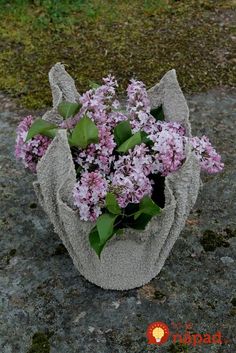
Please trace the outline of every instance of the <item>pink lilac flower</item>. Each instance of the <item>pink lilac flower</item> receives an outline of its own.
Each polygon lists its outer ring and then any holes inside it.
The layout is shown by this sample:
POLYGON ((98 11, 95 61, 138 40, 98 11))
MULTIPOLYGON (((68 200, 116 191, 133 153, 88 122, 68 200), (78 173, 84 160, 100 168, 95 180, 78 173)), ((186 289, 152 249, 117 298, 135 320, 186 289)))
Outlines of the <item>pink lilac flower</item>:
POLYGON ((114 174, 111 180, 112 184, 111 188, 115 189, 114 190, 115 194, 117 189, 117 200, 120 207, 124 208, 130 203, 139 203, 143 196, 147 195, 151 196, 152 192, 152 183, 150 179, 143 173, 135 171, 131 172, 126 175, 118 170, 114 174))
POLYGON ((176 171, 180 168, 183 163, 185 159, 185 140, 182 136, 175 132, 167 129, 162 129, 159 133, 147 136, 154 142, 154 146, 151 148, 154 152, 155 163, 154 164, 154 168, 156 171, 161 173, 161 175, 166 176, 171 173, 176 171))
POLYGON ((95 144, 90 144, 87 149, 83 150, 76 154, 76 156, 74 159, 76 164, 80 165, 84 170, 88 170, 92 167, 96 166, 103 173, 109 174, 110 170, 111 164, 114 160, 113 151, 116 146, 113 136, 106 126, 99 126, 99 143, 95 144))
POLYGON ((185 136, 186 132, 185 128, 180 124, 178 122, 170 121, 172 122, 160 121, 158 122, 159 130, 166 130, 180 135, 181 136, 185 136))
POLYGON ((142 113, 143 112, 139 113, 138 119, 134 119, 131 123, 133 127, 133 132, 138 132, 136 131, 142 130, 151 135, 154 135, 159 133, 164 130, 171 132, 175 132, 181 136, 185 136, 186 131, 184 127, 180 124, 176 122, 157 121, 151 114, 145 113, 143 116, 142 113))
POLYGON ((153 126, 157 123, 155 119, 150 113, 150 100, 149 100, 145 85, 141 81, 137 81, 132 79, 130 84, 127 89, 128 100, 127 105, 127 110, 129 113, 131 118, 130 121, 133 133, 138 132, 136 131, 142 130, 150 134, 153 130, 153 126))
POLYGON ((107 118, 106 123, 109 127, 110 129, 114 129, 116 125, 120 122, 128 119, 127 115, 119 111, 111 111, 111 112, 107 114, 107 118))
POLYGON ((94 89, 87 92, 79 99, 85 110, 90 113, 90 117, 94 120, 95 123, 100 124, 106 123, 107 118, 107 114, 111 109, 113 105, 117 106, 118 102, 116 98, 116 92, 115 90, 118 85, 117 82, 113 76, 109 75, 109 76, 103 79, 104 84, 94 90, 94 89))
POLYGON ((108 184, 107 180, 103 177, 99 171, 93 172, 84 172, 81 176, 80 180, 76 183, 73 190, 74 204, 78 207, 81 219, 85 221, 95 221, 102 212, 101 210, 104 206, 105 198, 108 188, 108 184))
POLYGON ((140 111, 148 113, 150 112, 150 102, 146 88, 143 82, 133 79, 129 82, 131 82, 128 86, 127 90, 128 100, 127 105, 127 109, 131 114, 132 116, 136 116, 139 111, 140 111))
POLYGON ((210 174, 217 173, 223 170, 224 166, 224 165, 221 160, 221 157, 216 151, 211 144, 209 140, 206 136, 202 136, 201 138, 197 137, 194 137, 190 138, 190 142, 192 145, 194 151, 200 163, 200 165, 202 169, 210 174))
POLYGON ((112 104, 112 106, 114 109, 118 109, 122 106, 121 105, 118 99, 115 99, 112 104))
POLYGON ((37 135, 30 140, 25 142, 29 129, 33 122, 33 116, 26 116, 20 123, 17 128, 17 134, 15 150, 15 155, 17 159, 22 161, 25 167, 30 169, 31 171, 35 173, 37 164, 40 159, 45 153, 48 147, 51 142, 51 139, 45 136, 37 135))
POLYGON ((130 121, 133 133, 140 131, 144 131, 149 134, 152 133, 155 129, 157 125, 157 121, 155 119, 151 114, 144 112, 140 111, 139 113, 138 111, 136 118, 131 119, 130 121))
POLYGON ((135 146, 133 150, 130 150, 128 154, 121 156, 120 155, 118 159, 114 164, 114 169, 119 171, 123 173, 124 175, 128 175, 130 172, 134 171, 142 173, 146 176, 152 173, 153 167, 153 159, 151 155, 150 156, 150 151, 148 147, 143 143, 142 144, 135 146))
POLYGON ((143 196, 147 195, 151 196, 152 192, 152 182, 147 176, 151 173, 153 168, 152 159, 151 155, 149 153, 149 149, 143 144, 137 146, 132 150, 130 150, 128 154, 123 156, 119 156, 118 160, 114 164, 114 169, 115 171, 111 178, 111 186, 115 191, 118 187, 117 197, 118 203, 122 208, 127 206, 129 202, 130 203, 139 203, 143 196))
POLYGON ((110 130, 115 127, 118 122, 127 119, 127 116, 116 110, 120 108, 120 103, 116 97, 116 89, 118 86, 117 82, 113 76, 110 75, 103 79, 104 84, 99 87, 95 89, 91 89, 83 94, 80 98, 80 102, 82 106, 79 112, 76 116, 61 123, 60 127, 72 129, 80 119, 85 114, 95 122, 97 126, 106 125, 110 130))

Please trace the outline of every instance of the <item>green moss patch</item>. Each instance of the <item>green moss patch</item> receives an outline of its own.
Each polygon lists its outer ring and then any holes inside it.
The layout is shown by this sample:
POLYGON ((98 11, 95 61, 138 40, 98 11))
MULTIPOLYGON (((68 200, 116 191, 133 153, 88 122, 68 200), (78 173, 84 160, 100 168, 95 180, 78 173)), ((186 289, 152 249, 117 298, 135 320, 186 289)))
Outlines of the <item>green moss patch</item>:
POLYGON ((81 92, 88 89, 90 81, 99 82, 103 76, 111 72, 119 78, 120 91, 123 92, 130 77, 136 77, 144 81, 148 87, 156 83, 167 70, 176 68, 180 83, 185 92, 194 92, 208 89, 217 85, 235 85, 235 77, 233 70, 235 64, 232 53, 234 44, 233 37, 233 20, 231 20, 231 9, 235 6, 234 1, 194 0, 177 1, 171 0, 159 0, 107 1, 103 0, 73 1, 36 0, 32 1, 16 0, 11 2, 0 0, 0 17, 1 21, 0 38, 0 89, 19 99, 20 103, 27 108, 40 108, 51 104, 51 95, 48 82, 48 71, 57 61, 65 63, 69 72, 75 79, 78 88, 81 92))
POLYGON ((16 257, 16 251, 17 253, 16 249, 12 249, 7 253, 9 254, 5 255, 6 264, 9 264, 11 260, 15 255, 16 257))
POLYGON ((200 242, 203 247, 205 251, 213 251, 218 247, 229 247, 230 245, 231 244, 227 241, 236 235, 234 230, 232 230, 228 228, 227 228, 223 230, 225 231, 219 232, 215 232, 211 230, 205 230, 201 239, 200 238, 200 242))
POLYGON ((232 297, 231 303, 235 308, 236 306, 236 297, 234 297, 233 299, 232 297))
POLYGON ((50 353, 50 346, 49 342, 48 337, 45 333, 39 332, 38 332, 34 334, 32 338, 32 344, 27 353, 50 353))
POLYGON ((168 349, 168 352, 171 353, 184 353, 188 352, 188 346, 184 344, 178 343, 172 343, 168 349))

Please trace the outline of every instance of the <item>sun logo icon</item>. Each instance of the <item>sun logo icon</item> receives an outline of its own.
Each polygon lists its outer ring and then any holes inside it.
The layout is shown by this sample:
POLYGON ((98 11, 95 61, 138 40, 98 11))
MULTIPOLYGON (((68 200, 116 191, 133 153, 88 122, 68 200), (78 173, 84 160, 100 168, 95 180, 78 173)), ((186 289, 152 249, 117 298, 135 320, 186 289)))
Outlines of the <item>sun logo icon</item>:
POLYGON ((148 340, 148 344, 155 344, 160 345, 164 343, 168 340, 169 334, 169 329, 167 325, 165 323, 161 322, 154 322, 150 324, 149 323, 146 333, 148 340))

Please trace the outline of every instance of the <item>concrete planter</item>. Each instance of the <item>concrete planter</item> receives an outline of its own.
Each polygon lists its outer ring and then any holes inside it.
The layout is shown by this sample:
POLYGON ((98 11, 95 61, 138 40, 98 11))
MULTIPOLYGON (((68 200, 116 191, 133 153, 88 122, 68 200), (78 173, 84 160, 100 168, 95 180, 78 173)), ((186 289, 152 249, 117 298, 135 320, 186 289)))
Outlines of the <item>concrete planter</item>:
MULTIPOLYGON (((148 282, 160 272, 169 254, 183 227, 191 209, 197 198, 200 182, 200 167, 189 146, 186 147, 187 158, 180 170, 165 178, 165 206, 160 216, 154 217, 145 231, 141 232, 129 229, 121 236, 115 236, 111 239, 102 252, 100 260, 90 246, 88 235, 93 223, 81 221, 77 210, 73 207, 72 189, 76 180, 76 175, 65 130, 60 130, 43 157, 38 164, 37 171, 37 180, 34 184, 35 190, 41 205, 45 211, 72 258, 75 265, 81 274, 91 282, 105 289, 125 290, 141 286, 148 282)), ((153 108, 162 104, 166 120, 180 122, 186 127, 188 136, 192 135, 188 117, 188 108, 176 78, 175 70, 170 70, 162 79, 159 84, 148 90, 153 108)), ((62 99, 73 102, 78 101, 79 96, 72 79, 61 64, 56 64, 49 73, 49 78, 53 94, 53 109, 45 114, 44 119, 57 122, 60 118, 55 109, 62 99)))

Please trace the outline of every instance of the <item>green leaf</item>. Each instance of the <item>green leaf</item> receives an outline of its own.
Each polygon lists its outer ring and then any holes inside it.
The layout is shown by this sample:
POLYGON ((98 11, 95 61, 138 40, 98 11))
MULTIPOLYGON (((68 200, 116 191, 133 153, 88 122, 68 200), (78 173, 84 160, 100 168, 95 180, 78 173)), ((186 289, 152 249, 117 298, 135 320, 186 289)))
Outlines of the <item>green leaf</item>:
POLYGON ((123 235, 124 231, 123 229, 119 228, 116 230, 115 229, 115 234, 118 235, 123 235))
POLYGON ((92 89, 96 89, 100 87, 102 85, 100 85, 93 81, 89 81, 89 87, 92 89))
POLYGON ((158 107, 151 110, 150 113, 156 120, 165 120, 164 114, 163 110, 162 105, 158 107))
POLYGON ((119 205, 118 204, 116 197, 113 193, 107 193, 106 198, 106 207, 110 213, 117 215, 121 214, 121 210, 119 205))
POLYGON ((98 218, 96 223, 99 236, 100 240, 101 245, 102 244, 106 243, 109 238, 113 235, 114 229, 114 223, 118 215, 113 215, 108 213, 104 213, 98 218))
POLYGON ((34 121, 29 130, 26 138, 26 142, 31 139, 35 136, 39 134, 50 137, 55 137, 57 130, 57 126, 45 120, 41 119, 38 119, 34 121))
POLYGON ((117 150, 119 152, 124 152, 124 153, 131 149, 137 145, 141 144, 143 142, 141 131, 137 132, 133 135, 127 140, 120 145, 117 150))
POLYGON ((144 196, 140 202, 139 206, 139 210, 136 212, 135 212, 134 217, 135 221, 141 214, 145 214, 148 215, 152 217, 160 213, 161 210, 159 206, 148 196, 144 196))
POLYGON ((91 246, 95 251, 99 257, 100 258, 101 253, 107 242, 114 234, 120 235, 123 234, 123 229, 116 229, 114 228, 111 234, 104 243, 100 239, 98 231, 97 226, 94 226, 90 232, 89 237, 89 241, 91 246))
POLYGON ((137 219, 132 222, 132 224, 130 224, 130 227, 138 230, 145 230, 146 227, 150 220, 151 220, 152 216, 145 214, 141 214, 137 219))
POLYGON ((131 126, 129 121, 127 120, 123 121, 122 121, 115 127, 114 132, 115 140, 118 146, 119 146, 128 139, 132 136, 131 126))
POLYGON ((146 144, 148 146, 152 146, 154 145, 153 141, 148 138, 148 134, 146 132, 142 131, 140 132, 141 134, 142 142, 146 144))
POLYGON ((90 232, 89 237, 89 241, 91 246, 95 251, 99 257, 100 258, 101 253, 105 245, 105 243, 102 244, 101 245, 99 236, 96 225, 90 232))
POLYGON ((43 135, 53 139, 56 135, 58 130, 58 128, 52 128, 54 129, 46 130, 41 134, 43 135))
POLYGON ((90 231, 89 238, 90 244, 100 258, 100 256, 102 251, 107 242, 118 230, 114 228, 114 223, 118 215, 113 215, 106 213, 100 216, 97 220, 96 226, 90 231))
POLYGON ((99 140, 98 133, 98 129, 95 124, 89 117, 85 116, 76 124, 76 125, 72 132, 72 136, 70 137, 69 141, 72 146, 78 146, 76 147, 86 148, 89 144, 93 143, 97 143, 99 140))
POLYGON ((81 107, 81 104, 68 102, 64 101, 65 102, 61 102, 58 106, 58 110, 59 114, 64 118, 62 119, 67 119, 76 115, 79 111, 81 107))
POLYGON ((82 166, 79 165, 76 170, 76 176, 78 177, 82 171, 83 170, 82 166))

